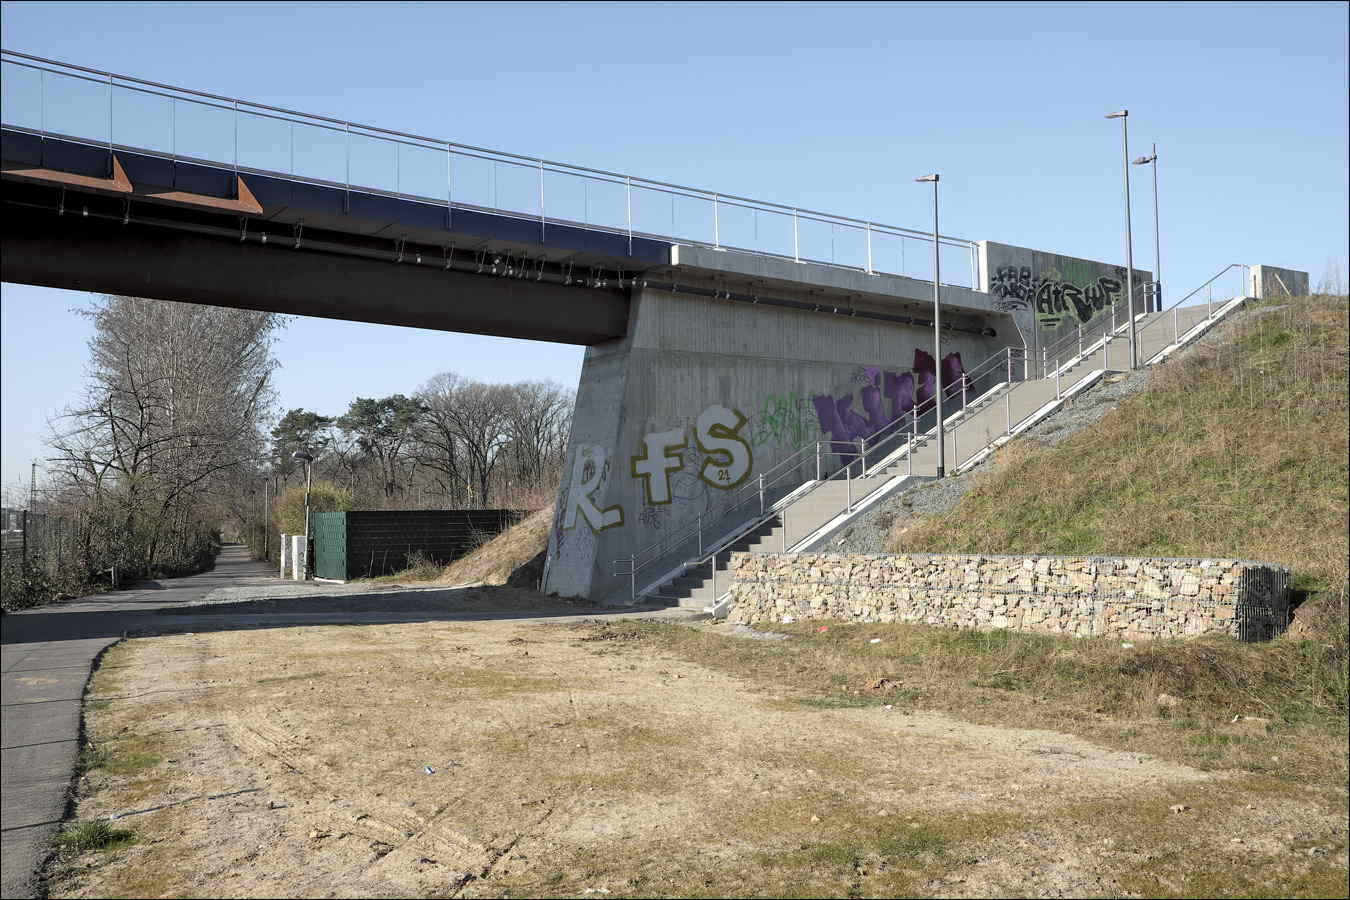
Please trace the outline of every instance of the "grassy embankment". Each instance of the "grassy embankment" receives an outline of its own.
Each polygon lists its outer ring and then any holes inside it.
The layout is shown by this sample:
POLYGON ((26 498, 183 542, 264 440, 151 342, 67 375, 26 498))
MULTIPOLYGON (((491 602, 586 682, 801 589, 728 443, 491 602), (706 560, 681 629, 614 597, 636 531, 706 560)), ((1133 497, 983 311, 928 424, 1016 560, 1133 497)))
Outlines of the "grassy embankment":
POLYGON ((1292 565, 1302 605, 1292 633, 1262 645, 1246 645, 1221 637, 1141 642, 1129 650, 1112 640, 1075 640, 1018 633, 962 633, 919 626, 852 625, 819 635, 809 626, 773 626, 798 635, 789 645, 707 642, 671 632, 665 640, 700 661, 802 688, 807 702, 871 703, 878 699, 959 713, 979 721, 1056 728, 1206 768, 1236 767, 1294 781, 1347 784, 1347 497, 1350 448, 1350 341, 1346 297, 1309 297, 1243 315, 1204 346, 1157 368, 1146 389, 1122 400, 1091 429, 1038 454, 1029 442, 1013 442, 1001 451, 1002 470, 967 494, 948 515, 891 538, 893 552, 1025 553, 1237 557, 1292 565), (890 688, 868 689, 883 678, 890 688))

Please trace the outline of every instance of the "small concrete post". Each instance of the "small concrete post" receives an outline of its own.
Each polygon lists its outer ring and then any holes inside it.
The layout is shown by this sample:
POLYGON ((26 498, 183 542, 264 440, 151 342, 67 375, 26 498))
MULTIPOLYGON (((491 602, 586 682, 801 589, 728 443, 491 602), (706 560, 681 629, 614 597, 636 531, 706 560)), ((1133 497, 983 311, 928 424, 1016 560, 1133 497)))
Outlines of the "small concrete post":
POLYGON ((280 569, 279 576, 284 580, 287 576, 287 571, 291 563, 291 534, 282 533, 280 537, 281 542, 280 563, 280 569))
POLYGON ((306 571, 305 564, 305 538, 301 535, 292 535, 292 558, 293 580, 300 581, 304 580, 306 571))

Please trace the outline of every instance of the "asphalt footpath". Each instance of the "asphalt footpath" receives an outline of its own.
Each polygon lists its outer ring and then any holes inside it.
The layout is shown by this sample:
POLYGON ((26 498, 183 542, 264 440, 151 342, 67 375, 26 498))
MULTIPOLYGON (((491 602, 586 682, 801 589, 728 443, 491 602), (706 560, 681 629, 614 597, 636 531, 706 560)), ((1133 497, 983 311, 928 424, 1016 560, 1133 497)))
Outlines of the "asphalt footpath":
POLYGON ((129 590, 70 601, 0 617, 0 646, 3 655, 0 694, 3 749, 0 764, 0 898, 29 898, 43 895, 39 872, 50 851, 50 837, 63 820, 78 747, 82 696, 96 655, 129 632, 162 628, 165 619, 154 612, 167 605, 195 601, 217 588, 277 585, 280 581, 270 564, 251 561, 245 546, 224 546, 212 571, 181 579, 142 582, 129 590))

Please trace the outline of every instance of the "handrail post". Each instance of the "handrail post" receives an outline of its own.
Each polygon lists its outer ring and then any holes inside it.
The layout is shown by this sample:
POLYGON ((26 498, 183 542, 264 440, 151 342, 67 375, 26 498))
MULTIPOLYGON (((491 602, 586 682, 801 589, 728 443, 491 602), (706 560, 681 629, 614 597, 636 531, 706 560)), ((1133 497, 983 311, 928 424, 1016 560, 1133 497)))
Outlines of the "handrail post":
POLYGON ((635 559, 630 560, 630 589, 631 599, 635 601, 636 599, 636 568, 635 559))
POLYGON ((758 476, 758 490, 759 496, 760 514, 763 515, 765 511, 764 494, 764 477, 762 473, 758 476))
POLYGON ((718 196, 715 192, 713 195, 714 213, 715 238, 714 245, 714 249, 720 249, 720 229, 718 203, 718 196))
POLYGON ((786 553, 788 548, 786 518, 786 507, 780 512, 780 524, 782 531, 782 552, 786 553))
POLYGON ((906 455, 907 463, 907 476, 913 476, 912 466, 914 450, 914 443, 916 436, 916 418, 912 409, 910 413, 911 425, 911 435, 909 441, 906 455))
POLYGON ((1081 322, 1077 327, 1077 333, 1078 353, 1077 355, 1081 357, 1082 353, 1082 327, 1081 322))
POLYGON ((815 441, 816 481, 821 480, 821 441, 815 441))
POLYGON ((861 476, 865 478, 867 474, 866 465, 867 441, 865 437, 860 439, 861 453, 860 451, 861 469, 861 476))
MULTIPOLYGON (((867 224, 867 241, 868 259, 867 274, 874 274, 873 270, 872 251, 872 235, 870 221, 867 224)), ((795 236, 795 223, 794 225, 794 238, 795 236)), ((794 212, 794 224, 795 222, 795 210, 794 212)))
POLYGON ((703 550, 703 515, 701 512, 698 517, 698 523, 697 534, 699 555, 702 556, 703 550))
POLYGON ((799 254, 798 231, 798 212, 794 207, 793 212, 794 244, 794 262, 800 262, 799 254))
POLYGON ((1011 387, 1010 385, 1005 394, 1005 403, 1006 433, 1011 436, 1010 403, 1011 387))
POLYGON ((851 463, 845 466, 846 479, 846 512, 851 513, 851 463))

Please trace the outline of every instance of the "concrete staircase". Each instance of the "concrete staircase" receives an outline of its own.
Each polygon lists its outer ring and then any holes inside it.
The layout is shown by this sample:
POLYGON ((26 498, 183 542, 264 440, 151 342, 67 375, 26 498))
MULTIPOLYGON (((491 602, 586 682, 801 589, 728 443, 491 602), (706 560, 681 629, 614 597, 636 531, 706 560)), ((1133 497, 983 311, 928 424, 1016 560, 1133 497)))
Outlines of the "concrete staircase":
MULTIPOLYGON (((936 431, 932 430, 881 458, 869 452, 866 475, 858 463, 780 502, 773 513, 720 549, 713 558, 674 569, 678 573, 639 593, 638 600, 658 605, 697 607, 718 615, 725 605, 727 565, 732 552, 780 553, 820 548, 862 511, 889 494, 935 478, 937 460, 936 431)), ((1059 350, 1052 359, 1027 361, 1027 380, 997 385, 946 419, 944 446, 945 472, 952 475, 983 460, 993 449, 1053 414, 1064 402, 1095 385, 1106 372, 1130 370, 1127 326, 1123 322, 1104 342, 1100 334, 1059 350)), ((1244 297, 1222 304, 1181 308, 1136 316, 1138 355, 1144 365, 1156 363, 1243 305, 1244 297)))

